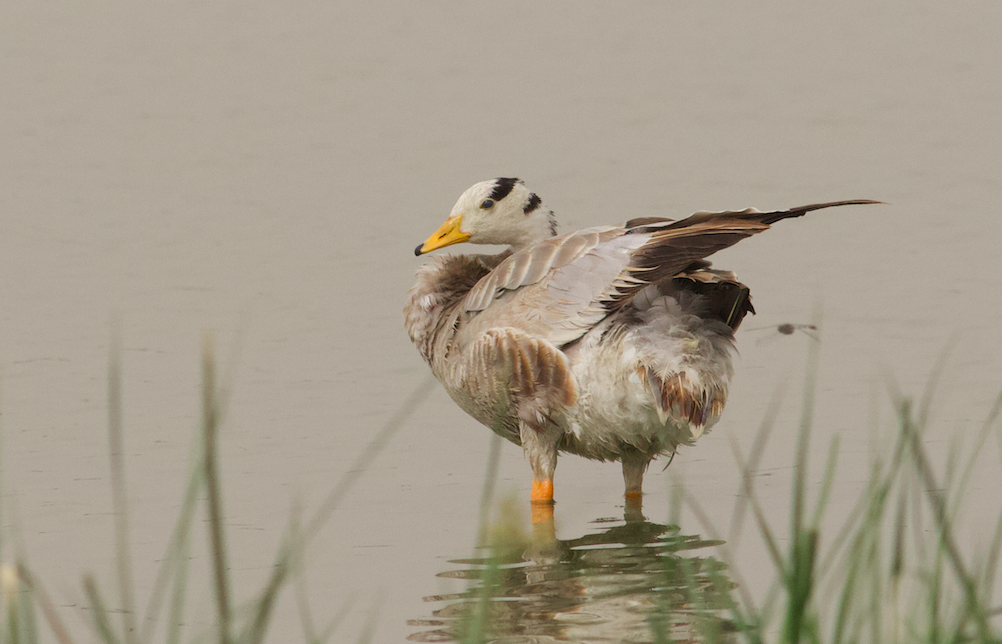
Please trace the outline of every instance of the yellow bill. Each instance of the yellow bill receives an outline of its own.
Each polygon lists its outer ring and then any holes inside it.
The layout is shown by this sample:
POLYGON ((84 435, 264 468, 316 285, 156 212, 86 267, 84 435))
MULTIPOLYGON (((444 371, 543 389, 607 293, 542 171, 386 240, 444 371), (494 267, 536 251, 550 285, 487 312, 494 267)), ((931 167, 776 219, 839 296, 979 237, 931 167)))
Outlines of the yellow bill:
POLYGON ((462 217, 460 215, 447 219, 445 223, 421 245, 415 249, 415 255, 419 256, 433 250, 454 244, 468 241, 470 237, 470 233, 464 233, 460 231, 462 217))

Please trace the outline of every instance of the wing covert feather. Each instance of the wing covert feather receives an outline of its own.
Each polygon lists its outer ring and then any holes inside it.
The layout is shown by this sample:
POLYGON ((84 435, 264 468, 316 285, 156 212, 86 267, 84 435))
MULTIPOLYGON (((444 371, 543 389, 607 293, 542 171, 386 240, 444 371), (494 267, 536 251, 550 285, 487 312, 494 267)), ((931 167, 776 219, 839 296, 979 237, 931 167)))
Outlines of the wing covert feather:
POLYGON ((537 283, 543 279, 552 271, 572 263, 600 243, 602 233, 617 230, 611 227, 596 227, 582 230, 546 240, 511 255, 473 287, 467 296, 464 305, 465 311, 481 311, 488 307, 501 293, 537 283))

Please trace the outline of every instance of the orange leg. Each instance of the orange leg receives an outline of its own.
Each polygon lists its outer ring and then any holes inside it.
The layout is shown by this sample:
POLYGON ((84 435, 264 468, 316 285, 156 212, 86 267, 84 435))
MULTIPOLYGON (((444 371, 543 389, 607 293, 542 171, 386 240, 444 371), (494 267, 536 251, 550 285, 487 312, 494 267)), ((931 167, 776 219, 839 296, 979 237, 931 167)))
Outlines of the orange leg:
POLYGON ((532 484, 531 501, 532 524, 542 524, 553 521, 553 510, 554 506, 553 495, 553 479, 539 480, 534 479, 532 484))
POLYGON ((650 462, 650 457, 639 452, 630 450, 623 453, 622 458, 622 464, 625 487, 625 497, 627 507, 638 508, 642 506, 642 486, 644 474, 650 462))
POLYGON ((556 427, 552 427, 537 429, 522 422, 520 429, 521 442, 532 469, 533 481, 531 494, 533 522, 539 523, 552 518, 553 512, 553 478, 557 460, 557 444, 560 434, 556 427))
POLYGON ((553 483, 552 479, 538 480, 534 479, 532 485, 531 499, 534 504, 553 504, 553 483))

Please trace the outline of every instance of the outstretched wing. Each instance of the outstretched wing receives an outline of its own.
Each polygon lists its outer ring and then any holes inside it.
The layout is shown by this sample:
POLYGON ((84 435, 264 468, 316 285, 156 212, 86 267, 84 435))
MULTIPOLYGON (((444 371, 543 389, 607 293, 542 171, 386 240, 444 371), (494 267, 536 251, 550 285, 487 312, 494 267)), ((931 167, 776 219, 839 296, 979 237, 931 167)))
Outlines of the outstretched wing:
POLYGON ((474 342, 490 328, 514 328, 557 346, 576 340, 613 311, 621 307, 646 286, 673 278, 694 263, 745 238, 768 229, 772 223, 826 207, 879 203, 867 200, 852 200, 809 205, 782 211, 762 212, 754 209, 718 212, 698 212, 680 221, 642 219, 630 221, 628 227, 607 227, 586 229, 547 240, 513 254, 473 287, 463 303, 467 317, 457 337, 460 346, 474 342))
POLYGON ((625 280, 613 296, 605 301, 606 308, 615 309, 628 302, 636 292, 648 284, 661 282, 674 277, 693 263, 753 235, 768 229, 772 224, 784 219, 802 216, 809 212, 835 206, 877 204, 883 202, 868 200, 847 200, 807 205, 786 210, 764 212, 751 208, 740 211, 698 212, 685 219, 675 222, 636 225, 626 232, 626 236, 639 235, 646 237, 646 242, 633 253, 632 260, 627 270, 634 280, 625 280))

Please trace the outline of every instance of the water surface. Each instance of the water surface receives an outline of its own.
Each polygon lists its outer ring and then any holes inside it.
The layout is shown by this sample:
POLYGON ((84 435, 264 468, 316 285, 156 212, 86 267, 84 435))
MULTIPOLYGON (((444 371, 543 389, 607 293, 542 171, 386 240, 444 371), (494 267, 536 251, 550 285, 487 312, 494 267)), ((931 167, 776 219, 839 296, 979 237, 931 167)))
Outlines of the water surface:
MULTIPOLYGON (((82 629, 89 612, 78 579, 88 569, 114 588, 106 429, 106 375, 112 319, 122 327, 128 481, 138 593, 145 598, 181 496, 190 444, 199 423, 199 343, 204 329, 213 329, 232 385, 221 446, 232 570, 240 599, 264 581, 293 507, 315 508, 372 437, 428 373, 402 330, 401 307, 417 264, 411 249, 439 225, 465 187, 494 176, 520 176, 556 211, 564 231, 642 216, 679 217, 698 209, 780 208, 833 199, 873 198, 891 205, 823 212, 784 223, 713 258, 750 285, 759 314, 747 327, 810 322, 816 306, 822 310, 821 357, 812 466, 818 480, 831 436, 841 436, 841 460, 829 521, 839 523, 866 479, 876 427, 892 425, 885 392, 889 376, 909 395, 921 393, 937 356, 952 342, 925 440, 941 466, 953 439, 970 441, 1002 384, 1002 275, 997 168, 1002 167, 1002 5, 991 1, 792 4, 591 5, 566 2, 472 5, 452 3, 200 3, 178 0, 149 5, 59 1, 5 4, 0 11, 0 178, 0 404, 3 438, 3 524, 17 536, 71 624, 82 629)), ((464 580, 435 578, 472 550, 490 436, 437 389, 411 416, 311 547, 306 576, 311 607, 319 619, 355 600, 339 635, 353 639, 375 613, 377 641, 402 641, 414 631, 406 620, 428 618, 427 595, 466 592, 464 580)), ((657 463, 648 477, 645 510, 652 523, 667 524, 667 488, 676 474, 735 548, 757 593, 764 593, 773 574, 753 531, 738 539, 727 533, 739 485, 730 439, 747 448, 776 391, 787 392, 757 484, 774 525, 784 526, 807 338, 799 334, 760 344, 754 331, 741 332, 730 403, 720 424, 662 474, 657 463)), ((603 531, 593 520, 622 513, 620 468, 565 457, 558 468, 556 538, 573 541, 603 531)), ((969 508, 990 507, 964 523, 963 546, 976 551, 998 511, 999 461, 989 448, 969 487, 969 508)), ((194 552, 191 634, 211 619, 205 551, 194 552)), ((514 446, 504 446, 498 488, 527 496, 529 469, 514 446)), ((272 641, 299 635, 301 617, 290 594, 279 604, 272 641)), ((692 517, 682 517, 681 534, 712 538, 692 517)))

